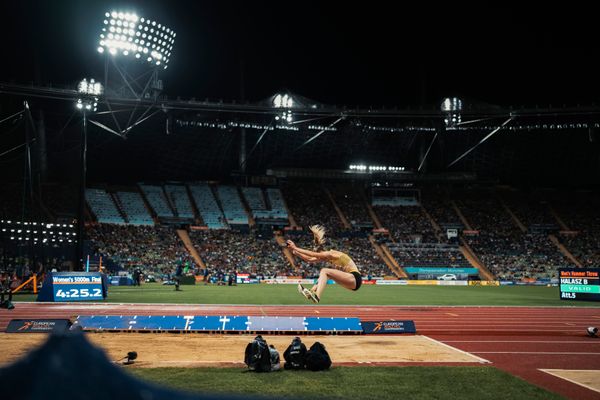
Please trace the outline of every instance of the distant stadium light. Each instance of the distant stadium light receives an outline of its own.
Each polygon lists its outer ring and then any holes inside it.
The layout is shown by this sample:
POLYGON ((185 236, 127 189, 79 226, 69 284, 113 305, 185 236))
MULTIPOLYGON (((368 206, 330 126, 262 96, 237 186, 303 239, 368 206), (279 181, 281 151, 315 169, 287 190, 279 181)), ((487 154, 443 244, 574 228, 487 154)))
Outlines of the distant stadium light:
POLYGON ((176 35, 174 31, 161 24, 144 18, 140 18, 134 13, 124 13, 114 11, 110 13, 105 13, 106 19, 103 26, 109 26, 109 31, 108 36, 105 40, 104 33, 107 29, 103 27, 100 36, 98 52, 103 53, 107 50, 111 55, 135 56, 136 59, 140 59, 139 52, 148 53, 148 45, 154 49, 146 60, 151 64, 156 65, 161 65, 166 69, 171 53, 176 35), (137 45, 138 43, 147 45, 145 48, 137 45), (140 37, 145 40, 139 41, 140 37))
POLYGON ((393 173, 405 171, 405 167, 395 166, 380 166, 374 165, 370 166, 362 165, 350 165, 349 168, 350 171, 365 172, 377 172, 382 171, 389 172, 393 172, 393 173))
POLYGON ((281 108, 286 109, 275 116, 275 120, 290 123, 293 121, 293 115, 291 110, 294 106, 294 101, 292 97, 287 94, 277 94, 273 99, 273 108, 281 108))
POLYGON ((441 110, 445 115, 444 120, 446 127, 451 128, 455 127, 461 123, 461 112, 463 108, 462 101, 458 98, 454 97, 452 98, 445 98, 441 105, 441 110))
POLYGON ((294 102, 292 97, 287 94, 281 95, 282 94, 277 94, 273 100, 273 104, 275 108, 291 108, 294 106, 294 102))
POLYGON ((88 83, 87 79, 83 79, 78 86, 78 91, 80 94, 84 94, 96 96, 99 96, 103 94, 103 87, 100 82, 96 82, 92 78, 88 83))
POLYGON ((98 82, 93 79, 88 80, 84 78, 78 85, 78 91, 80 95, 76 102, 76 108, 80 110, 91 111, 96 111, 97 109, 98 97, 102 95, 104 89, 102 85, 98 82))

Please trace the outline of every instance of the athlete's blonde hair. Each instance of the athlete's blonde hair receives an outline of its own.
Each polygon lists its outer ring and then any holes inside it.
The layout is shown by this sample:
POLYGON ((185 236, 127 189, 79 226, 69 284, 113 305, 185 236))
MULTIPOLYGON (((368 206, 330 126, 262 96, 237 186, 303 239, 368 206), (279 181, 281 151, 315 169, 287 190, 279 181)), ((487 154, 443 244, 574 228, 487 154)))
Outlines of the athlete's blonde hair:
POLYGON ((309 226, 309 228, 313 234, 314 244, 317 251, 322 251, 324 250, 325 238, 324 239, 325 233, 325 228, 321 225, 311 225, 313 226, 309 226))

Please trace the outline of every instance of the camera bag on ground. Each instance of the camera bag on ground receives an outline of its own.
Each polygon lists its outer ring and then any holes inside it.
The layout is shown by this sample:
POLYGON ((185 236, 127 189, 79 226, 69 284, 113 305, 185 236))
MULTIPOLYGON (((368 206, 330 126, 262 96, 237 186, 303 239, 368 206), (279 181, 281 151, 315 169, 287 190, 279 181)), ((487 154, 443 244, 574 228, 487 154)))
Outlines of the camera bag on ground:
POLYGON ((262 337, 260 334, 255 339, 246 346, 244 361, 247 366, 249 371, 262 372, 267 372, 271 371, 271 356, 269 348, 266 341, 262 337))
POLYGON ((315 342, 306 353, 306 369, 314 371, 317 371, 329 369, 332 363, 329 355, 325 348, 325 346, 319 342, 315 342))

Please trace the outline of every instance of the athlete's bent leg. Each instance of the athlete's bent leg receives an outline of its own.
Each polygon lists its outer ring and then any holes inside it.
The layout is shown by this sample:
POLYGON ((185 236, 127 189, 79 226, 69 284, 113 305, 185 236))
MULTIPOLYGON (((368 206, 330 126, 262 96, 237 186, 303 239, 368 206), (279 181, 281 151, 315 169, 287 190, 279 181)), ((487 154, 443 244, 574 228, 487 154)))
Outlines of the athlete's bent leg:
POLYGON ((321 295, 327 284, 327 280, 331 279, 343 287, 347 289, 352 290, 356 288, 356 280, 352 274, 334 269, 328 268, 321 269, 317 285, 312 288, 316 293, 319 298, 321 298, 321 295))

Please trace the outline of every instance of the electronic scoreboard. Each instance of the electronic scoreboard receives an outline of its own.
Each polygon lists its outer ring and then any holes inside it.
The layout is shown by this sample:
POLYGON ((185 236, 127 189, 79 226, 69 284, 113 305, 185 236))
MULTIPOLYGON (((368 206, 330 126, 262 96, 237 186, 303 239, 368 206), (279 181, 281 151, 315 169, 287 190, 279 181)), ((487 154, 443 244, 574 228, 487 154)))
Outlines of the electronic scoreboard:
POLYGON ((600 301, 600 268, 571 268, 567 269, 559 269, 560 289, 560 298, 567 300, 579 300, 600 301))
POLYGON ((107 298, 107 279, 103 274, 96 272, 51 272, 47 273, 41 290, 38 295, 37 301, 65 302, 78 301, 101 300, 107 298))

